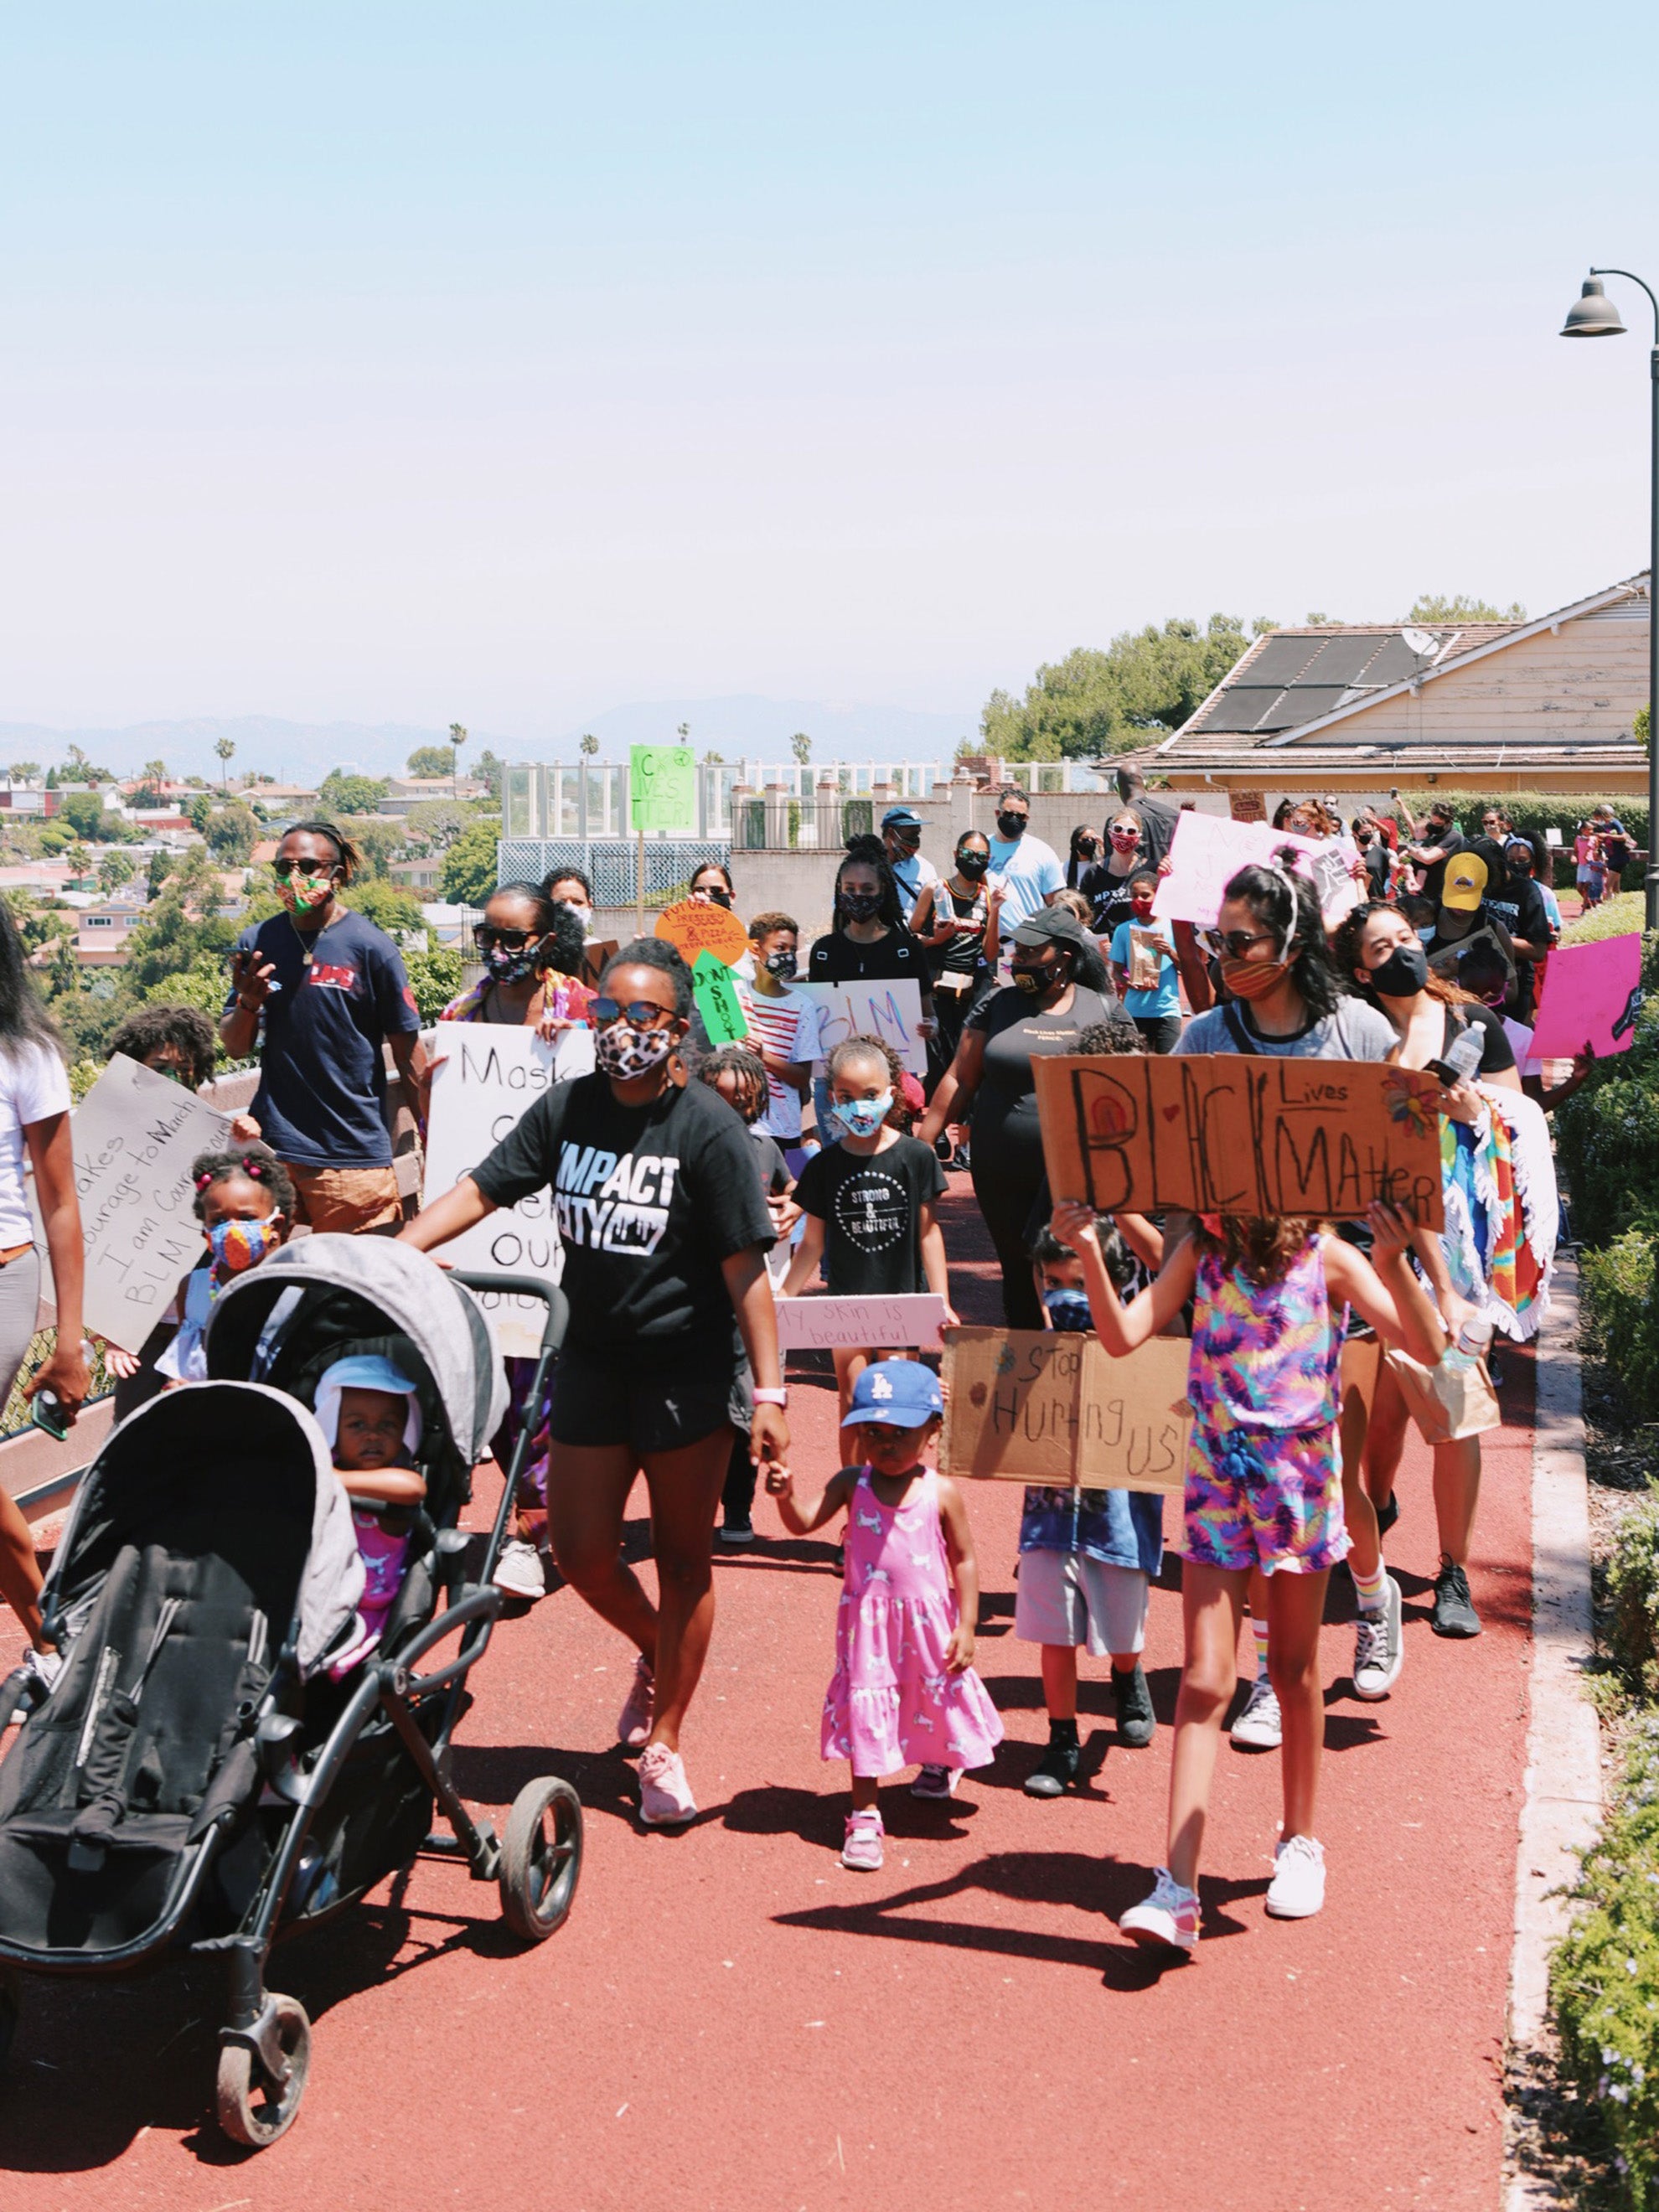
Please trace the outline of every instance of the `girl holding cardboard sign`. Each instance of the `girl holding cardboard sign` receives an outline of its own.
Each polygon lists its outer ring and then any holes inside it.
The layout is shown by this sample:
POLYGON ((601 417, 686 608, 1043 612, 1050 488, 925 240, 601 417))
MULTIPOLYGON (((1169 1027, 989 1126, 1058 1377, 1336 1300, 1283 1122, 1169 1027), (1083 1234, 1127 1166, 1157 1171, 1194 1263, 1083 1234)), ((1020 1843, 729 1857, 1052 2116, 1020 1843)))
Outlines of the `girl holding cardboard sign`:
POLYGON ((1235 1685, 1237 1643, 1251 1574, 1258 1566, 1269 1575, 1270 1668, 1282 1715, 1284 1821, 1266 1908, 1274 1917, 1309 1917, 1323 1905, 1324 1863, 1314 1822, 1324 1720, 1317 1644, 1329 1569, 1347 1553, 1338 1447, 1342 1305, 1352 1305, 1384 1340, 1432 1365, 1443 1344, 1437 1318, 1405 1258, 1413 1224, 1399 1209, 1375 1203, 1368 1211, 1376 1265, 1316 1222, 1204 1216, 1168 1255, 1153 1286, 1124 1308, 1106 1270, 1092 1208, 1062 1200, 1053 1213, 1053 1234, 1082 1258, 1095 1329, 1108 1352, 1121 1358, 1168 1326, 1189 1298, 1194 1304, 1188 1395, 1195 1411, 1185 1486, 1182 1540, 1185 1656, 1176 1713, 1167 1850, 1152 1893, 1119 1923, 1133 1942, 1191 1953, 1199 1937, 1197 1869, 1222 1719, 1235 1685))

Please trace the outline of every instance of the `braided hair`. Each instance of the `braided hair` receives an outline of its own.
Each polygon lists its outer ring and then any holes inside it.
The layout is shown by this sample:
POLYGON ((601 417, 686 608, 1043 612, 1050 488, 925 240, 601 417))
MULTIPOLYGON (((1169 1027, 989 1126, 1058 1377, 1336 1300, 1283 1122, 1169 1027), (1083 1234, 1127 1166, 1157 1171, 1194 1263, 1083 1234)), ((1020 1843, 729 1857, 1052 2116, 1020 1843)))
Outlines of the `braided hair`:
POLYGON ((769 1088, 765 1064, 750 1045, 730 1042, 702 1058, 696 1071, 700 1080, 718 1091, 720 1075, 730 1073, 736 1079, 738 1095, 734 1103, 746 1122, 753 1123, 765 1112, 769 1099, 769 1088))
POLYGON ((897 880, 889 860, 882 838, 874 835, 860 835, 849 838, 845 856, 838 867, 835 884, 836 902, 831 927, 837 934, 845 931, 848 919, 840 904, 842 877, 848 867, 854 865, 868 867, 877 875, 880 900, 876 918, 889 927, 903 931, 906 927, 905 908, 897 880))
POLYGON ((243 1146, 204 1152, 193 1161, 191 1172, 194 1193, 193 1210, 198 1221, 205 1218, 205 1202, 208 1192, 218 1184, 241 1178, 271 1191, 275 1209, 292 1221, 296 1196, 289 1172, 268 1145, 255 1140, 243 1146))

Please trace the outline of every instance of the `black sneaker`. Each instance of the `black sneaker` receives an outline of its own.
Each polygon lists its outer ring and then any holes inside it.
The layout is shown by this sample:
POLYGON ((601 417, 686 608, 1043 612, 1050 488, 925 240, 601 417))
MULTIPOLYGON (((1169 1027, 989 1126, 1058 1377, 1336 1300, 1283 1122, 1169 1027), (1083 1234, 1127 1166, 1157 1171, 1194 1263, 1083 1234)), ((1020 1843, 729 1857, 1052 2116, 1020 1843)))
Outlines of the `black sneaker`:
POLYGON ((1155 1735, 1156 1719, 1142 1665, 1138 1660, 1131 1674, 1124 1674, 1113 1668, 1110 1679, 1115 1704, 1117 1735, 1127 1747, 1139 1748, 1150 1745, 1155 1735))
POLYGON ((1401 1510, 1396 1489, 1391 1492, 1386 1504, 1376 1508, 1379 1537, 1386 1536, 1398 1521, 1401 1510))
POLYGON ((1066 1737, 1051 1735, 1049 1744, 1041 1761, 1025 1780, 1023 1787, 1027 1794, 1040 1797, 1057 1797, 1075 1784, 1080 1757, 1080 1745, 1075 1735, 1066 1737))
POLYGON ((1443 1553, 1440 1570, 1435 1582, 1431 1626, 1437 1636, 1468 1639, 1481 1634, 1481 1624, 1471 1600, 1468 1580, 1464 1570, 1443 1553))

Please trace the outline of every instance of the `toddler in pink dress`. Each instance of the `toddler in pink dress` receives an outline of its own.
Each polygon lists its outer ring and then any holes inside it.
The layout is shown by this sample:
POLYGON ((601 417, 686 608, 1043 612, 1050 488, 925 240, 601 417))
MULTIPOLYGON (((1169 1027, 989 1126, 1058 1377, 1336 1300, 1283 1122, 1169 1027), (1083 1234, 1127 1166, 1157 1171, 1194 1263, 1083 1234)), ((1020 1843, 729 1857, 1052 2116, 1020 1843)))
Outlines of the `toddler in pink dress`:
POLYGON ((314 1410, 340 1480, 352 1498, 354 1526, 365 1571, 365 1589, 358 1610, 357 1632, 347 1650, 331 1662, 329 1672, 337 1680, 375 1649, 404 1580, 416 1510, 426 1495, 425 1480, 412 1462, 421 1440, 422 1419, 417 1388, 385 1357, 357 1354, 336 1362, 325 1370, 318 1386, 314 1410))
POLYGON ((879 1779, 912 1763, 921 1767, 911 1792, 919 1798, 949 1799, 964 1769, 988 1765, 1004 1730, 988 1694, 972 1667, 978 1599, 977 1566, 963 1500, 957 1486, 925 1461, 940 1427, 942 1407, 938 1378, 919 1362, 890 1359, 867 1366, 857 1379, 844 1427, 857 1431, 866 1462, 842 1469, 815 1502, 798 1503, 787 1472, 768 1479, 787 1528, 805 1535, 848 1510, 843 1588, 837 1618, 836 1664, 823 1715, 822 1756, 851 1762, 853 1801, 841 1863, 857 1870, 876 1870, 882 1865, 884 1830, 878 1803, 879 1779))

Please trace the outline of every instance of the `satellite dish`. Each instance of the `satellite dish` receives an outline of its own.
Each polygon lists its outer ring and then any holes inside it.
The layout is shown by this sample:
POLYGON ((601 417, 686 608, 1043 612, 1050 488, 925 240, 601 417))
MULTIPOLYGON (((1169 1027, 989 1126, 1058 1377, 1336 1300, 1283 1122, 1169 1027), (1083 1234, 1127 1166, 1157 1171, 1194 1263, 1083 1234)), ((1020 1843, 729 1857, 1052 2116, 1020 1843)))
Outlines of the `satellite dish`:
POLYGON ((1431 658, 1438 651, 1440 641, 1432 635, 1415 627, 1407 626, 1401 633, 1403 641, 1413 653, 1419 658, 1431 658))

